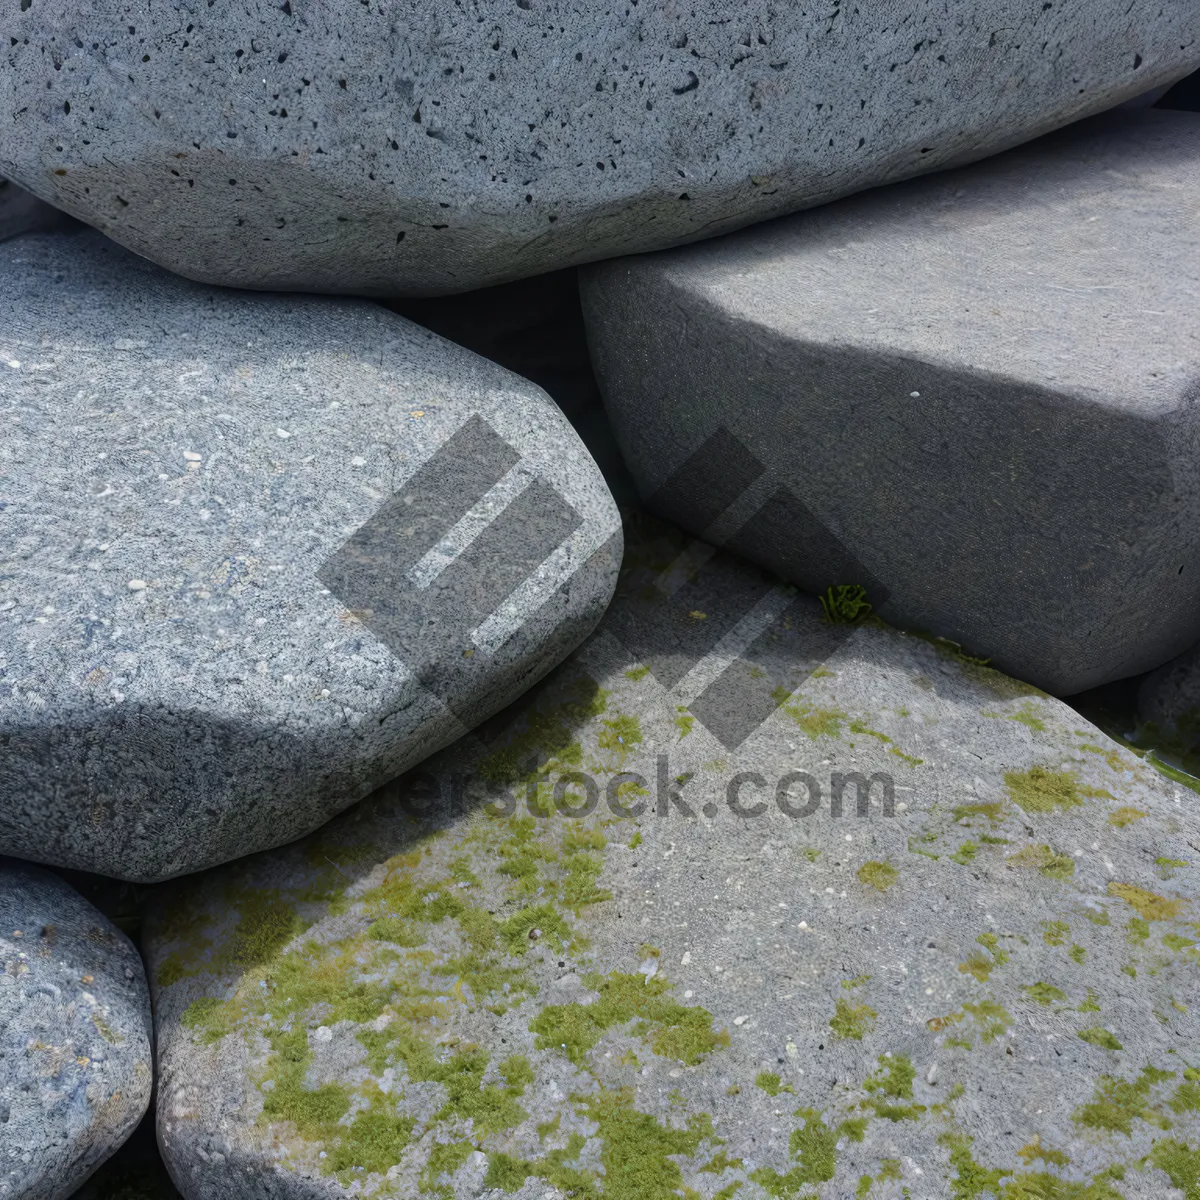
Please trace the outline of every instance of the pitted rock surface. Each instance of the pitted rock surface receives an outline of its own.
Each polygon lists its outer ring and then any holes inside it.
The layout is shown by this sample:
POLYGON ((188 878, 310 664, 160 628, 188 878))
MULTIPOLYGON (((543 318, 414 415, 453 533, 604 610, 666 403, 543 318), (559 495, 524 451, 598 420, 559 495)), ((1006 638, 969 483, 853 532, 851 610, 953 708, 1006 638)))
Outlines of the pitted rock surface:
POLYGON ((75 891, 49 872, 11 859, 0 859, 0 1195, 7 1200, 64 1200, 127 1139, 149 1105, 152 1083, 150 1000, 141 959, 128 939, 75 891))
POLYGON ((936 644, 871 621, 850 627, 822 624, 816 605, 709 550, 664 532, 630 538, 629 573, 598 634, 522 703, 303 842, 170 886, 145 935, 159 1021, 159 1134, 173 1177, 188 1200, 439 1196, 738 1197, 1156 1197, 1190 1195, 1200 1160, 1197 979, 1200 972, 1200 819, 1194 794, 1172 786, 1061 703, 936 644), (731 748, 730 721, 766 696, 768 716, 731 748), (739 636, 702 633, 707 622, 730 625, 739 636))
POLYGON ((177 273, 211 282, 259 288, 391 294, 457 291, 577 263, 705 237, 875 185, 984 156, 1173 81, 1200 64, 1193 0, 972 0, 878 0, 866 7, 699 3, 581 6, 561 0, 483 0, 467 6, 433 0, 337 5, 251 0, 237 6, 154 2, 135 11, 123 0, 13 0, 0 14, 0 171, 177 273))
POLYGON ((92 232, 73 236, 19 238, 0 247, 0 544, 5 547, 0 585, 0 848, 23 857, 145 882, 196 869, 299 836, 502 707, 557 663, 591 630, 611 596, 620 559, 619 516, 597 468, 562 414, 538 387, 368 302, 233 293, 178 280, 92 232))
POLYGON ((1067 695, 1154 668, 1195 642, 1200 630, 1200 337, 1194 314, 1200 283, 1200 116, 1142 109, 1101 116, 974 166, 851 198, 823 209, 680 250, 599 264, 580 273, 585 315, 601 391, 626 462, 650 508, 820 594, 829 586, 862 584, 883 617, 904 627, 935 631, 1056 694, 1067 695))

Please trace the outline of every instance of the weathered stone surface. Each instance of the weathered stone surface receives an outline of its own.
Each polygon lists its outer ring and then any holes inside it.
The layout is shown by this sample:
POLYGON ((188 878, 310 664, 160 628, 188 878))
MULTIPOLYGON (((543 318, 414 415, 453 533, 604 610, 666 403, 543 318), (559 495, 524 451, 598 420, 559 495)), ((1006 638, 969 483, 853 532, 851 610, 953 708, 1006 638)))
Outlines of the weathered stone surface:
POLYGON ((610 597, 620 558, 620 521, 600 474, 559 410, 535 386, 369 303, 230 293, 179 281, 95 234, 21 238, 0 249, 0 415, 3 422, 0 609, 0 847, 12 854, 136 880, 162 879, 297 837, 514 699, 589 633, 610 597))
POLYGON ((826 626, 812 602, 696 545, 636 538, 625 558, 634 564, 598 634, 520 705, 304 841, 168 887, 145 932, 158 1022, 160 1144, 187 1200, 504 1195, 643 1198, 739 1196, 930 1197, 1164 1197, 1191 1185, 1200 1162, 1200 1011, 1194 1001, 1200 966, 1200 819, 1193 794, 1173 787, 1062 704, 941 646, 878 625, 826 626), (765 721, 738 742, 727 721, 766 698, 765 721), (871 789, 866 815, 859 815, 857 774, 871 789))
POLYGON ((1200 350, 1195 314, 1200 285, 1200 118, 1149 110, 1110 114, 971 168, 857 197, 815 212, 684 250, 597 265, 581 272, 585 314, 602 391, 627 463, 651 507, 817 591, 834 584, 863 583, 884 616, 902 626, 933 630, 1054 693, 1067 694, 1149 669, 1180 652, 1200 635, 1200 350))
POLYGON ((560 0, 489 0, 465 7, 432 0, 334 6, 254 0, 232 7, 189 0, 132 11, 124 0, 39 0, 5 5, 0 20, 0 170, 166 267, 204 281, 260 288, 420 294, 468 289, 558 267, 709 236, 860 189, 987 155, 1167 83, 1200 65, 1194 0, 972 0, 890 0, 825 12, 794 5, 581 6, 560 0))
POLYGON ((152 1085, 150 1000, 141 959, 127 938, 71 888, 45 870, 0 857, 0 1194, 8 1200, 63 1200, 124 1142, 149 1106, 152 1085))
POLYGON ((78 223, 66 214, 46 203, 9 180, 0 176, 0 242, 27 232, 49 231, 77 227, 78 223))

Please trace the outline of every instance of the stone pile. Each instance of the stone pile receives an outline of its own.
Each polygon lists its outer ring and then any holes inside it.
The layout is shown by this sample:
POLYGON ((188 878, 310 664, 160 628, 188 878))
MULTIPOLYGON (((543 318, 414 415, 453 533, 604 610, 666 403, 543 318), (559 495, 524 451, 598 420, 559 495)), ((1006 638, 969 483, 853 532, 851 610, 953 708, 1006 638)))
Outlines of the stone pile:
POLYGON ((1199 116, 1200 19, 1191 0, 901 2, 845 7, 512 4, 174 4, 23 0, 0 11, 0 949, 0 1200, 733 1200, 1200 1200, 1200 553, 1199 116))

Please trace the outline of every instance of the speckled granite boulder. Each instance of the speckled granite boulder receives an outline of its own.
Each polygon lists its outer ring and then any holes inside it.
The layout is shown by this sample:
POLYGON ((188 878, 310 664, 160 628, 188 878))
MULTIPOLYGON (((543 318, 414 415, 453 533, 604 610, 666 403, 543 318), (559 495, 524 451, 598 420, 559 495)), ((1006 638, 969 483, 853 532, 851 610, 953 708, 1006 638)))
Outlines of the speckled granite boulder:
POLYGON ((1200 285, 1200 117, 1145 109, 1106 115, 973 167, 857 197, 816 212, 679 251, 602 264, 580 273, 593 357, 618 442, 650 507, 818 592, 836 584, 862 584, 887 620, 947 636, 1055 694, 1068 694, 1154 668, 1200 637, 1200 336, 1195 314, 1200 285))
POLYGON ((208 282, 274 289, 421 294, 468 289, 558 267, 709 236, 870 186, 984 156, 1177 79, 1200 63, 1195 0, 971 0, 882 0, 858 6, 739 5, 703 0, 686 5, 581 6, 561 0, 484 0, 468 7, 437 0, 335 5, 256 0, 230 7, 193 0, 135 10, 126 0, 14 0, 0 9, 0 170, 162 265, 208 282))
POLYGON ((0 176, 0 242, 27 232, 50 231, 67 228, 76 228, 78 223, 69 216, 4 178, 0 176))
POLYGON ((152 1085, 150 1000, 141 960, 129 940, 67 884, 42 869, 0 857, 0 1195, 7 1200, 63 1200, 127 1139, 148 1107, 152 1085))
POLYGON ((703 548, 638 536, 626 554, 633 567, 597 636, 518 706, 305 841, 170 886, 145 933, 159 1025, 159 1138, 176 1184, 188 1200, 466 1196, 703 1197, 901 1197, 1163 1197, 1193 1182, 1200 1160, 1200 1007, 1200 813, 1196 804, 1059 702, 937 645, 877 625, 827 626, 812 603, 703 548), (721 720, 766 698, 765 719, 738 742, 721 720))
POLYGON ((0 849, 24 857, 136 880, 162 879, 296 838, 510 702, 589 633, 610 598, 620 558, 619 517, 599 472, 563 416, 539 388, 370 303, 231 293, 181 281, 90 232, 72 237, 26 237, 0 246, 0 544, 5 547, 0 604, 0 849))

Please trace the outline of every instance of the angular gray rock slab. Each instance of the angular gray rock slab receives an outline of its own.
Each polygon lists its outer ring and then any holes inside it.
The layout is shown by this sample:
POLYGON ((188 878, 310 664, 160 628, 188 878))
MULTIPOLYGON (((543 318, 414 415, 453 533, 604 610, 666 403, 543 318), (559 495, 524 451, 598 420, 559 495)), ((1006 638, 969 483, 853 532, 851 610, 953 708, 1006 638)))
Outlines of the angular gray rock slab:
POLYGON ((240 294, 183 282, 93 233, 17 239, 0 249, 0 405, 4 473, 0 483, 0 747, 0 848, 19 856, 144 882, 187 872, 299 836, 515 698, 588 634, 610 597, 620 559, 619 518, 599 472, 569 425, 541 389, 368 302, 240 294))
POLYGON ((0 242, 28 232, 47 232, 68 228, 78 228, 78 223, 68 215, 46 203, 8 179, 0 177, 0 242))
POLYGON ((0 19, 0 171, 173 271, 210 282, 258 288, 389 294, 458 291, 578 263, 710 236, 867 187, 988 155, 1176 79, 1200 63, 1194 0, 981 0, 949 10, 944 0, 893 0, 821 13, 793 5, 731 9, 723 1, 587 9, 559 0, 490 0, 469 9, 435 0, 409 0, 401 6, 321 6, 260 0, 231 9, 195 1, 133 13, 123 0, 41 0, 5 6, 0 19))
POLYGON ((125 1141, 149 1106, 152 1084, 150 999, 141 959, 130 941, 80 895, 48 871, 0 857, 0 1194, 8 1200, 64 1200, 125 1141))
POLYGON ((1056 694, 1067 694, 1156 667, 1195 641, 1200 629, 1200 343, 1195 316, 1200 284, 1200 118, 1150 110, 1109 114, 962 171, 884 189, 704 245, 589 267, 580 274, 593 358, 619 445, 649 506, 819 592, 833 585, 862 585, 887 620, 939 633, 1056 694))
POLYGON ((630 572, 597 635, 522 703, 304 841, 166 886, 144 934, 158 1021, 159 1139, 176 1184, 188 1200, 445 1196, 712 1196, 853 1196, 867 1175, 876 1196, 966 1197, 986 1177, 1015 1195, 1118 1197, 1178 1196, 1200 1146, 1197 1092, 1200 810, 1192 793, 1172 786, 1062 703, 936 644, 879 625, 828 627, 814 602, 677 536, 629 536, 630 572), (764 719, 737 742, 726 722, 757 703, 764 719))

